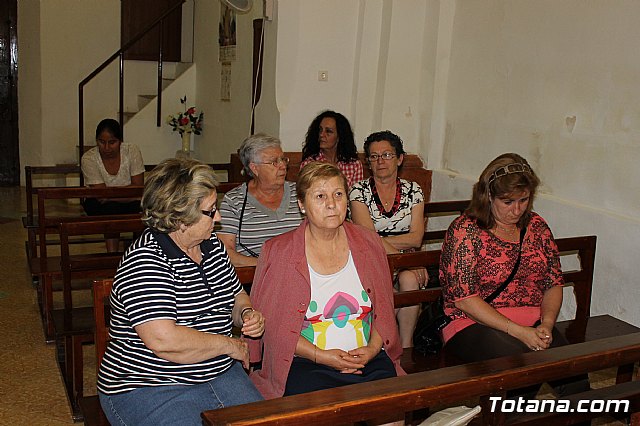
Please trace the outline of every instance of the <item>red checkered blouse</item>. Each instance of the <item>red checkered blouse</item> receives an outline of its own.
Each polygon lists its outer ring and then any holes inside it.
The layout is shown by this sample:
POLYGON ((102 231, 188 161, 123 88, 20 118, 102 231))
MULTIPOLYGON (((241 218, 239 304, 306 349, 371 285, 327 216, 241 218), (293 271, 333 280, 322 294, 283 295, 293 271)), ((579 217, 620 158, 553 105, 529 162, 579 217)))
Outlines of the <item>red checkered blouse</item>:
MULTIPOLYGON (((363 170, 362 163, 358 160, 354 160, 349 162, 338 161, 337 166, 345 176, 349 187, 353 186, 356 183, 363 180, 363 170)), ((322 152, 312 157, 309 157, 301 162, 300 169, 301 169, 306 165, 310 163, 315 161, 324 162, 328 162, 327 158, 326 158, 322 152)))

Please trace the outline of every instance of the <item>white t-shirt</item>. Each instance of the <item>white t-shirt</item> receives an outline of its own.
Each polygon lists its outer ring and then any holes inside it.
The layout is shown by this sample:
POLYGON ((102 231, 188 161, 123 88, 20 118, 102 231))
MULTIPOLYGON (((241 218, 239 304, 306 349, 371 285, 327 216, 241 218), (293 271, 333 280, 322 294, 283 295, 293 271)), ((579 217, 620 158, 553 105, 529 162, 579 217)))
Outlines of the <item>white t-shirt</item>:
POLYGON ((367 345, 369 341, 373 316, 371 299, 363 287, 358 274, 350 251, 349 258, 344 268, 334 274, 323 275, 316 272, 309 266, 311 285, 311 298, 303 324, 301 335, 321 349, 341 349, 347 351, 367 345))
POLYGON ((125 186, 131 185, 131 176, 135 176, 144 173, 145 169, 140 149, 135 145, 124 142, 120 144, 120 167, 117 175, 112 175, 107 172, 101 158, 98 147, 93 148, 85 153, 82 157, 81 164, 82 171, 86 185, 104 184, 108 187, 125 186))

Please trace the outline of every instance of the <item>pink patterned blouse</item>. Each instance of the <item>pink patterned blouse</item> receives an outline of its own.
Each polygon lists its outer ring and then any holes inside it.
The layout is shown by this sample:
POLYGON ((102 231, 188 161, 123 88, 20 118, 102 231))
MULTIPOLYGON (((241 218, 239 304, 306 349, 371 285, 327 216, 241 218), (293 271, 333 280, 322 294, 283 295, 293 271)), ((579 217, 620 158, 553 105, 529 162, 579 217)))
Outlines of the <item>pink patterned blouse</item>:
MULTIPOLYGON (((502 240, 489 231, 479 228, 474 220, 463 214, 450 225, 443 244, 440 267, 440 280, 443 290, 445 313, 454 320, 442 331, 445 342, 458 332, 475 322, 454 306, 454 302, 473 296, 485 298, 503 283, 510 274, 516 261, 520 247, 519 243, 502 240)), ((563 280, 558 250, 550 229, 545 221, 537 213, 532 213, 524 239, 520 266, 513 280, 490 304, 513 322, 530 327, 540 318, 540 308, 545 291, 554 286, 563 286, 563 280)))

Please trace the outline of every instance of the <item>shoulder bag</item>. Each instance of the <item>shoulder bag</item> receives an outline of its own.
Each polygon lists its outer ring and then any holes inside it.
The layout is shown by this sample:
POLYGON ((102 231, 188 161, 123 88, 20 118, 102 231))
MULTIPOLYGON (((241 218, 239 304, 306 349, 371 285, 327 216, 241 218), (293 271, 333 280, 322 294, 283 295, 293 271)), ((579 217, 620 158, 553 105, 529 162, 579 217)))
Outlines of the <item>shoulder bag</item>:
MULTIPOLYGON (((453 320, 444 313, 442 295, 437 301, 429 304, 421 313, 417 321, 413 337, 414 349, 423 354, 435 354, 439 352, 443 344, 441 330, 453 320)), ((526 226, 520 231, 520 249, 518 257, 508 278, 497 289, 484 299, 485 302, 490 303, 505 289, 515 276, 520 264, 524 237, 526 233, 526 226)))

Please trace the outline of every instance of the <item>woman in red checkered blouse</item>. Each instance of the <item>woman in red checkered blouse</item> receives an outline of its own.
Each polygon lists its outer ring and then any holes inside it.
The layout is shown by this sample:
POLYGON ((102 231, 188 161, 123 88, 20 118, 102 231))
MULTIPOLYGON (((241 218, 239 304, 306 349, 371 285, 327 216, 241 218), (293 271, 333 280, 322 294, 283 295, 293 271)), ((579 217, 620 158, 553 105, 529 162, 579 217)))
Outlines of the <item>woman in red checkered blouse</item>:
POLYGON ((302 152, 301 170, 307 164, 314 161, 327 162, 336 165, 346 177, 349 187, 363 179, 363 169, 362 164, 359 160, 352 130, 349 122, 345 116, 334 111, 328 110, 318 115, 312 122, 308 129, 302 152))

